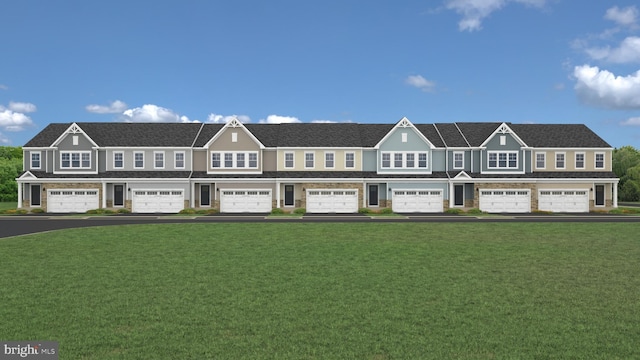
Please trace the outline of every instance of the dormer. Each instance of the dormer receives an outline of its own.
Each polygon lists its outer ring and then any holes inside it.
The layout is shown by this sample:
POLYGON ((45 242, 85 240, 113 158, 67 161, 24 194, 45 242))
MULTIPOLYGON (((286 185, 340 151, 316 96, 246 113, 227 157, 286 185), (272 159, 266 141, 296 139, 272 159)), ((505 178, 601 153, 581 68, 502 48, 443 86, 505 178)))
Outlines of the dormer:
POLYGON ((374 147, 377 151, 377 165, 378 173, 432 173, 432 151, 436 147, 404 116, 374 147))
POLYGON ((481 173, 525 173, 526 155, 524 149, 528 148, 527 144, 504 122, 496 128, 496 130, 479 146, 482 151, 481 173))
POLYGON ((230 173, 262 173, 262 168, 263 156, 262 151, 266 148, 236 117, 222 127, 204 146, 208 154, 208 159, 207 172, 211 174, 230 173))
POLYGON ((51 144, 50 148, 54 149, 54 173, 76 173, 81 174, 94 173, 98 173, 98 161, 97 152, 98 146, 94 140, 87 134, 83 130, 78 124, 74 123, 51 144))

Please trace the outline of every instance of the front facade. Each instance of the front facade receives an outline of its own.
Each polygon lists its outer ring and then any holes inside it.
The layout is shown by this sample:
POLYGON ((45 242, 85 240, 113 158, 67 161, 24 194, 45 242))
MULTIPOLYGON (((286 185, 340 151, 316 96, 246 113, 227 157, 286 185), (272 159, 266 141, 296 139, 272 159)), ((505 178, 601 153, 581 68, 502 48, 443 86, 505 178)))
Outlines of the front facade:
POLYGON ((304 208, 309 213, 355 213, 361 208, 389 208, 398 213, 439 213, 451 208, 467 209, 476 208, 488 212, 525 213, 539 211, 562 212, 587 212, 617 208, 617 179, 612 170, 612 147, 584 125, 561 125, 486 123, 415 124, 404 118, 394 124, 243 124, 235 119, 226 124, 88 123, 50 124, 24 146, 24 171, 18 179, 19 207, 39 208, 52 213, 83 212, 97 208, 126 209, 136 213, 176 213, 185 208, 211 208, 230 213, 268 213, 274 208, 289 210, 304 208))

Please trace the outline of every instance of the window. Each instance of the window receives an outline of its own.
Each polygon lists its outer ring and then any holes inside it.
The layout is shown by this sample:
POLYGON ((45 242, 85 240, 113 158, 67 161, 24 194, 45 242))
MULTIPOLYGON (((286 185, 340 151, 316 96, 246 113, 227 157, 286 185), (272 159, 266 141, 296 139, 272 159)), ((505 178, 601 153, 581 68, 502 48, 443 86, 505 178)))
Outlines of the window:
POLYGON ((258 167, 257 163, 258 155, 256 152, 211 152, 211 168, 218 169, 224 168, 237 169, 257 168, 258 167))
POLYGON ((313 168, 314 166, 314 153, 305 153, 305 168, 313 168))
POLYGON ((91 154, 87 150, 83 152, 61 152, 61 168, 73 168, 86 169, 91 167, 91 154))
POLYGON ((428 153, 418 153, 418 158, 419 168, 426 168, 428 167, 427 154, 428 153))
POLYGON ((411 168, 415 167, 415 154, 413 153, 407 153, 405 157, 406 159, 405 163, 407 168, 411 168))
POLYGON ((403 153, 394 153, 394 167, 398 168, 402 168, 403 160, 403 153))
POLYGON ((584 169, 585 167, 585 154, 583 153, 575 153, 575 168, 578 169, 584 169))
POLYGON ((383 153, 382 156, 382 162, 381 167, 384 168, 390 168, 391 165, 389 164, 391 163, 390 158, 390 153, 383 153))
POLYGON ((354 168, 355 166, 355 154, 353 153, 345 153, 345 168, 354 168))
POLYGON ((221 162, 220 153, 212 153, 211 156, 211 167, 214 168, 220 168, 221 166, 221 162))
POLYGON ((565 167, 565 153, 556 153, 556 168, 559 169, 564 169, 565 167))
POLYGON ((134 155, 134 168, 144 168, 144 153, 142 152, 135 152, 134 155))
POLYGON ((454 152, 453 155, 453 165, 454 169, 460 169, 464 168, 464 152, 454 152))
POLYGON ((405 143, 408 141, 408 137, 407 133, 402 133, 401 136, 401 140, 404 144, 405 143))
POLYGON ((595 156, 595 168, 598 169, 604 169, 605 165, 605 154, 603 153, 596 153, 595 156))
POLYGON ((174 167, 177 169, 184 169, 185 167, 185 153, 183 152, 175 152, 174 155, 174 167))
POLYGON ((76 146, 79 144, 79 136, 75 135, 73 136, 72 137, 72 143, 75 147, 76 146))
POLYGON ((285 153, 284 156, 285 162, 284 167, 287 168, 294 168, 294 153, 285 153))
POLYGON ((546 166, 546 154, 544 153, 536 153, 536 168, 539 169, 544 169, 546 166))
POLYGON ((503 152, 488 152, 488 168, 493 169, 512 169, 518 167, 518 153, 513 151, 509 152, 501 151, 503 152))
POLYGON ((325 155, 325 168, 333 168, 335 167, 335 163, 334 158, 335 158, 335 154, 331 152, 326 152, 325 155))
POLYGON ((231 133, 232 137, 232 142, 237 142, 238 140, 238 134, 237 132, 233 132, 231 133))
POLYGON ((40 154, 41 156, 40 152, 31 152, 31 168, 34 169, 38 169, 41 167, 40 154))
POLYGON ((123 152, 114 152, 113 165, 114 168, 122 168, 124 167, 123 158, 123 152))
POLYGON ((163 169, 164 167, 164 152, 154 152, 154 168, 159 169, 163 169))

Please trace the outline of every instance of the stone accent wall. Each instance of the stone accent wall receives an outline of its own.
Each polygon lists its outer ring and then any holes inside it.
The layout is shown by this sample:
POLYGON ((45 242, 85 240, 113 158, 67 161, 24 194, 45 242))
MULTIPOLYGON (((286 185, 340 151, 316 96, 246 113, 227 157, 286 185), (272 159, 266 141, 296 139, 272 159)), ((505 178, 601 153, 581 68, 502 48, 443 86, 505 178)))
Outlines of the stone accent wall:
MULTIPOLYGON (((474 191, 473 208, 479 208, 479 189, 502 189, 506 190, 513 189, 529 189, 531 192, 531 198, 530 196, 531 203, 531 207, 530 211, 534 211, 538 209, 538 191, 537 184, 531 183, 482 183, 474 185, 474 191)), ((467 202, 465 199, 465 206, 467 206, 467 202)))
MULTIPOLYGON (((360 207, 363 202, 364 190, 362 183, 302 183, 302 187, 306 190, 313 189, 358 189, 358 207, 360 207)), ((300 203, 301 207, 306 208, 306 191, 304 191, 300 203)))
POLYGON ((105 196, 102 191, 102 183, 42 183, 42 189, 46 189, 46 191, 43 191, 41 202, 42 209, 46 212, 47 210, 47 196, 48 190, 57 189, 88 189, 97 190, 99 195, 99 202, 98 206, 101 207, 102 205, 103 196, 105 196))

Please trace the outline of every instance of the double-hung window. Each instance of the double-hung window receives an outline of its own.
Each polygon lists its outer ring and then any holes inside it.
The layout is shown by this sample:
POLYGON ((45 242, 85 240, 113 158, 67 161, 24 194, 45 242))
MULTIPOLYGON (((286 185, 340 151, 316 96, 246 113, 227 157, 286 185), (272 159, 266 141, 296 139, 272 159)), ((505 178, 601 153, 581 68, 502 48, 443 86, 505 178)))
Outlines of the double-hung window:
POLYGON ((381 167, 384 168, 390 168, 391 166, 391 154, 389 153, 382 153, 382 158, 381 167))
POLYGON ((394 153, 394 167, 397 168, 402 168, 403 166, 403 153, 394 153))
POLYGON ((325 152, 325 168, 334 168, 335 166, 335 154, 332 152, 325 152))
POLYGON ((605 165, 605 154, 603 153, 595 153, 595 168, 598 169, 604 169, 605 165))
POLYGON ((578 169, 584 169, 585 167, 585 153, 575 153, 575 168, 578 169))
POLYGON ((113 165, 113 167, 119 169, 124 168, 124 156, 123 152, 114 152, 113 165))
POLYGON ((508 151, 495 151, 488 153, 488 168, 493 169, 514 169, 518 167, 518 152, 508 151))
POLYGON ((428 164, 427 153, 422 152, 424 153, 418 153, 418 167, 421 168, 427 168, 428 166, 428 164))
POLYGON ((544 169, 546 166, 546 154, 544 153, 536 153, 536 169, 544 169))
POLYGON ((565 167, 565 153, 557 153, 555 154, 556 160, 556 169, 564 169, 565 167))
POLYGON ((39 152, 31 152, 31 169, 40 169, 41 165, 41 158, 40 160, 41 153, 39 152))
POLYGON ((234 167, 233 164, 233 153, 224 153, 224 167, 226 168, 230 168, 234 167))
POLYGON ((214 168, 220 168, 221 166, 221 154, 219 153, 212 153, 211 156, 211 167, 214 168))
POLYGON ((284 167, 287 168, 294 168, 294 153, 290 152, 284 154, 284 167))
POLYGON ((355 153, 345 153, 345 168, 354 168, 355 166, 355 153))
POLYGON ((405 160, 406 168, 414 168, 415 166, 415 154, 413 153, 407 153, 405 156, 405 160))
POLYGON ((177 169, 184 169, 185 167, 185 153, 183 152, 175 152, 174 155, 174 167, 177 169))
POLYGON ((424 152, 385 152, 381 154, 381 168, 402 169, 416 169, 414 168, 424 169, 428 168, 428 153, 424 152))
POLYGON ((258 166, 258 154, 256 153, 248 153, 249 163, 248 162, 249 168, 257 168, 258 166))
POLYGON ((86 169, 91 168, 91 155, 89 151, 82 151, 78 152, 61 152, 61 168, 67 168, 86 169))
POLYGON ((134 152, 134 168, 139 168, 137 169, 144 168, 144 152, 134 152))
POLYGON ((255 152, 211 152, 211 168, 216 169, 254 169, 258 167, 258 154, 255 152))
POLYGON ((464 166, 464 152, 454 152, 453 155, 453 165, 454 169, 462 169, 464 166))
POLYGON ((314 153, 310 152, 306 153, 305 154, 305 168, 314 168, 314 153))
POLYGON ((164 169, 164 152, 154 152, 154 168, 157 169, 164 169))
POLYGON ((236 153, 236 167, 240 168, 244 168, 245 166, 245 153, 236 153))

